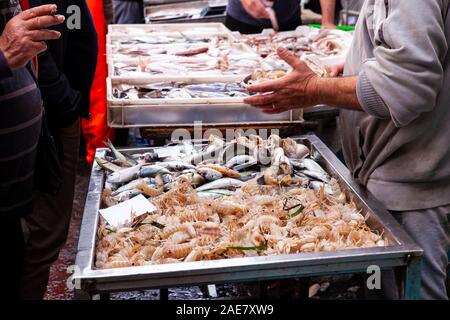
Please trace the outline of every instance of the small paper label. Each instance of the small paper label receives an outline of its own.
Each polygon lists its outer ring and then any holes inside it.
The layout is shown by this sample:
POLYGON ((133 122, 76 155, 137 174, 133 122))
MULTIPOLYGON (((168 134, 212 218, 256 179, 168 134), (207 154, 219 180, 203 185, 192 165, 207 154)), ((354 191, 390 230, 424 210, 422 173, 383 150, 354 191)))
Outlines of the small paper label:
POLYGON ((146 199, 143 195, 140 195, 110 208, 98 210, 103 217, 108 223, 110 225, 114 227, 119 227, 124 224, 130 222, 133 218, 132 214, 136 217, 148 213, 156 212, 157 208, 146 199))

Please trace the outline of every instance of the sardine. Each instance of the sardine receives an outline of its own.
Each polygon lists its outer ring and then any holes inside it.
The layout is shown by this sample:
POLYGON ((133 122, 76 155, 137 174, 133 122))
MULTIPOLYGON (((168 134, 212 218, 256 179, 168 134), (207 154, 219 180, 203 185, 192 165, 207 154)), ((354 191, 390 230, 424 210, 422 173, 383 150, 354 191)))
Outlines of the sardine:
POLYGON ((128 158, 116 149, 110 140, 106 140, 108 141, 104 142, 110 149, 113 153, 116 159, 117 160, 125 166, 131 167, 131 166, 136 164, 136 162, 132 159, 128 158))
POLYGON ((315 161, 311 159, 307 158, 303 159, 302 159, 300 163, 301 163, 303 168, 312 171, 323 172, 323 173, 327 174, 325 170, 315 161))
POLYGON ((158 174, 170 174, 171 172, 166 168, 159 165, 151 165, 143 167, 142 167, 139 172, 139 177, 144 178, 150 178, 154 177, 158 174))
POLYGON ((130 168, 123 169, 119 171, 113 173, 107 177, 107 181, 110 183, 116 183, 120 184, 129 182, 132 180, 137 179, 142 166, 143 165, 139 164, 130 168))
POLYGON ((223 189, 216 189, 218 190, 213 189, 213 190, 198 192, 197 195, 202 198, 212 198, 214 199, 226 196, 231 196, 235 194, 235 192, 229 190, 223 189))
POLYGON ((197 169, 199 170, 196 171, 207 180, 210 181, 215 181, 220 179, 223 178, 223 174, 213 169, 205 167, 197 169))
POLYGON ((216 189, 234 189, 242 187, 245 183, 241 181, 236 179, 230 178, 222 178, 224 179, 217 180, 204 185, 196 189, 197 191, 198 192, 216 189))
POLYGON ((127 191, 137 188, 140 184, 148 184, 150 183, 150 179, 148 178, 139 178, 139 179, 132 181, 129 183, 119 188, 112 193, 112 196, 116 196, 121 193, 127 191))
POLYGON ((329 175, 323 172, 307 170, 302 170, 301 173, 310 178, 321 181, 325 183, 330 183, 330 179, 331 180, 329 175))
POLYGON ((243 164, 245 163, 252 162, 256 161, 254 157, 247 155, 238 155, 229 160, 226 164, 227 167, 232 169, 233 168, 237 165, 243 164))
POLYGON ((103 169, 107 171, 114 172, 120 171, 124 169, 104 159, 97 157, 95 157, 95 159, 98 165, 103 169))
POLYGON ((173 171, 182 171, 190 169, 191 170, 195 170, 196 167, 194 165, 187 163, 179 161, 168 161, 164 162, 159 162, 155 164, 173 171))
POLYGON ((113 197, 116 200, 120 202, 123 202, 131 199, 142 194, 142 192, 138 190, 134 189, 132 190, 128 190, 121 193, 113 197))

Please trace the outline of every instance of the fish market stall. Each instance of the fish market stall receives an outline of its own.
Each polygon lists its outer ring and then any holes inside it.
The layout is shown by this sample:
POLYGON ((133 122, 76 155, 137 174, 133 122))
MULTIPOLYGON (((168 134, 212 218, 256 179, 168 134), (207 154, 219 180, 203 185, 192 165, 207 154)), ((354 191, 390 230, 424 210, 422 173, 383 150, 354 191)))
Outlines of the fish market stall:
POLYGON ((406 299, 418 299, 422 250, 415 245, 391 216, 372 196, 353 181, 349 172, 327 147, 313 134, 294 139, 283 139, 273 135, 266 140, 253 136, 237 136, 235 140, 228 142, 213 136, 200 146, 187 142, 160 148, 117 150, 113 147, 98 150, 92 173, 80 236, 76 265, 80 267, 73 277, 76 288, 76 299, 90 299, 95 294, 142 289, 159 289, 180 286, 247 282, 349 273, 366 273, 369 266, 401 271, 403 276, 401 295, 406 299), (134 211, 125 209, 132 200, 134 211), (117 221, 119 215, 125 220, 117 221))

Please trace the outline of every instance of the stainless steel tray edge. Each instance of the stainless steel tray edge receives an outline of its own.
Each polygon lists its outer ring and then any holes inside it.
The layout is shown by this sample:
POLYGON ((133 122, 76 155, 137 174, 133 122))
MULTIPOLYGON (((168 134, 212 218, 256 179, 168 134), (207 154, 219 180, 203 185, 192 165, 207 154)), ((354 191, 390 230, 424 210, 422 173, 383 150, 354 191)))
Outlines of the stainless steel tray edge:
MULTIPOLYGON (((362 272, 371 264, 375 264, 383 268, 387 268, 407 265, 409 256, 421 256, 423 252, 411 239, 394 219, 373 196, 355 183, 348 170, 323 143, 314 135, 307 135, 301 138, 309 140, 312 144, 331 165, 327 168, 337 171, 340 177, 361 199, 365 206, 377 209, 375 215, 384 228, 394 235, 399 244, 394 246, 364 249, 346 250, 330 252, 308 253, 272 256, 254 257, 162 265, 147 266, 105 270, 96 270, 92 268, 94 260, 101 191, 104 183, 104 174, 97 164, 94 164, 80 234, 76 264, 80 268, 73 276, 74 281, 79 283, 82 289, 92 292, 108 292, 132 289, 147 288, 159 288, 183 285, 196 285, 208 283, 223 283, 237 281, 242 282, 300 276, 314 275, 329 273, 331 269, 333 273, 362 272)), ((104 153, 107 149, 98 149, 98 155, 104 153)))

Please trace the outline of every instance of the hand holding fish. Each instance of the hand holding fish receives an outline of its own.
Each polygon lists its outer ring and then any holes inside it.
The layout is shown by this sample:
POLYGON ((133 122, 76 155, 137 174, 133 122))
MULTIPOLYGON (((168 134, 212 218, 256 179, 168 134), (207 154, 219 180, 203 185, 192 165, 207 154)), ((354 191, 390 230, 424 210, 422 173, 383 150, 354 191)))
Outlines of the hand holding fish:
POLYGON ((247 89, 251 92, 263 93, 262 94, 245 99, 244 102, 262 109, 266 113, 272 114, 281 113, 291 109, 311 107, 317 104, 314 87, 319 76, 310 69, 306 64, 285 48, 280 47, 277 54, 292 67, 293 71, 281 79, 273 81, 268 81, 258 85, 250 86, 247 89))

